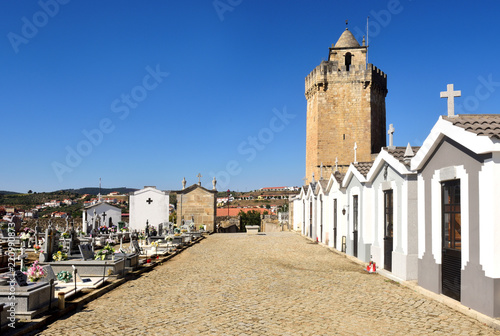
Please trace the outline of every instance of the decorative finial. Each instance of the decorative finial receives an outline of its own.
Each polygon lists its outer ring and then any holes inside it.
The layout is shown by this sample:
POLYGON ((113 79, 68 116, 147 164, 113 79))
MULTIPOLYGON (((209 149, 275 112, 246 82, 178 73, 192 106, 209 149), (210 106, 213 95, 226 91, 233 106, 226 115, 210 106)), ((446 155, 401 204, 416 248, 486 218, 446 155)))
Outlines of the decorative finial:
POLYGON ((186 182, 185 176, 182 181, 183 190, 184 188, 185 190, 186 182))
POLYGON ((362 46, 365 46, 366 44, 365 37, 363 34, 362 46))
POLYGON ((388 132, 389 136, 389 144, 388 149, 395 149, 394 145, 393 144, 393 135, 395 131, 395 130, 392 123, 391 125, 390 123, 388 132))
POLYGON ((215 177, 214 177, 212 182, 213 186, 213 190, 216 190, 216 185, 217 181, 215 177))
POLYGON ((355 141, 354 146, 354 162, 355 164, 359 163, 357 161, 357 144, 355 141))
POLYGON ((348 20, 344 21, 346 22, 346 30, 348 30, 348 20))

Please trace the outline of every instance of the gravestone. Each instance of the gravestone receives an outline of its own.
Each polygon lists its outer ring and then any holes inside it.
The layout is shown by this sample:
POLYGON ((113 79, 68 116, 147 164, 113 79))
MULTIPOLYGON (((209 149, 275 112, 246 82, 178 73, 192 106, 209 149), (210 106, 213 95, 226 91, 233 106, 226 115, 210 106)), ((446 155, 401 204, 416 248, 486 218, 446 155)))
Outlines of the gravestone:
POLYGON ((132 249, 132 252, 136 254, 141 254, 141 249, 137 240, 133 240, 132 242, 131 240, 131 245, 130 245, 132 249))
POLYGON ((161 222, 158 226, 158 235, 161 236, 163 235, 163 225, 161 222))
POLYGON ((23 272, 25 265, 25 259, 29 258, 28 257, 28 256, 25 252, 25 251, 24 247, 21 247, 21 251, 17 258, 17 259, 21 261, 20 266, 20 268, 23 272))
POLYGON ((39 281, 43 282, 50 282, 50 280, 58 281, 56 280, 58 280, 51 266, 50 265, 46 265, 42 267, 45 271, 47 275, 39 281))
POLYGON ((41 233, 42 235, 42 230, 40 226, 39 225, 38 221, 37 219, 36 223, 34 231, 35 231, 35 245, 36 243, 37 245, 40 238, 41 233))
POLYGON ((18 286, 28 286, 27 279, 27 275, 22 272, 18 270, 15 273, 15 280, 18 286))
POLYGON ((52 260, 52 256, 54 252, 54 239, 55 241, 54 231, 52 227, 50 220, 49 223, 49 227, 46 229, 45 234, 45 240, 43 248, 44 253, 40 253, 39 260, 41 262, 48 262, 52 260))
POLYGON ((93 260, 94 258, 94 253, 90 244, 81 244, 83 245, 79 245, 79 249, 82 256, 84 260, 93 260))

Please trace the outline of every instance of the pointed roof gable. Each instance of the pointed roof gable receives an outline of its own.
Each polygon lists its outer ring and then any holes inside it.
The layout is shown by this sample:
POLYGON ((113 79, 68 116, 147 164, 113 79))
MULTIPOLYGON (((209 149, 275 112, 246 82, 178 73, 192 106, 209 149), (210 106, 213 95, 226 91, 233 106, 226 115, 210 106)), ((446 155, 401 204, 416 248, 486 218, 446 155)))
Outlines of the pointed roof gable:
POLYGON ((170 192, 177 194, 185 194, 190 192, 196 189, 200 189, 206 192, 216 194, 219 192, 216 190, 210 190, 203 187, 197 184, 194 184, 182 190, 173 190, 170 192))
POLYGON ((347 187, 350 181, 354 176, 362 183, 367 181, 366 177, 371 168, 373 164, 373 162, 360 162, 356 163, 351 163, 346 174, 345 174, 344 178, 342 182, 342 187, 347 187))
POLYGON ((485 154, 495 152, 500 152, 500 132, 498 132, 497 127, 500 123, 500 114, 495 115, 459 115, 452 117, 448 117, 440 116, 438 120, 427 137, 422 146, 411 161, 411 169, 416 170, 421 169, 430 158, 440 143, 443 138, 447 137, 463 146, 476 154, 485 154))
MULTIPOLYGON (((382 148, 380 152, 377 156, 371 168, 366 177, 366 181, 372 182, 373 180, 386 163, 394 169, 401 175, 416 174, 416 171, 412 171, 410 168, 410 162, 405 160, 405 152, 407 147, 397 147, 390 149, 386 148, 382 148)), ((415 148, 420 148, 418 147, 412 147, 415 148)))

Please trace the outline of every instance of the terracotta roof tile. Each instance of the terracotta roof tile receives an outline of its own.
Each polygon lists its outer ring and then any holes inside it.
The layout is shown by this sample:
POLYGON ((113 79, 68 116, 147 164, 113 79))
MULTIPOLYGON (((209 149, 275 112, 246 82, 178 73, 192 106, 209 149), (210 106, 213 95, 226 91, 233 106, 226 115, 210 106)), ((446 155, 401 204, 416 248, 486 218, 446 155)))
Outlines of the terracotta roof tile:
POLYGON ((353 163, 354 167, 365 177, 366 177, 369 171, 373 164, 373 162, 359 162, 357 163, 353 163))
POLYGON ((454 125, 465 129, 470 132, 483 136, 500 139, 500 114, 483 114, 479 115, 469 114, 463 115, 458 115, 454 117, 443 116, 443 119, 449 121, 454 125))
POLYGON ((328 184, 328 180, 322 179, 324 180, 320 180, 318 181, 321 186, 323 190, 326 190, 328 184))
MULTIPOLYGON (((396 159, 409 168, 410 166, 410 160, 404 161, 405 157, 406 147, 395 147, 394 149, 390 149, 386 147, 383 149, 386 151, 396 159)), ((412 146, 412 149, 415 155, 420 148, 421 147, 414 146, 412 146)), ((411 159, 412 157, 408 158, 411 159)))
POLYGON ((335 171, 334 173, 334 177, 339 184, 342 184, 342 181, 345 175, 345 174, 338 172, 340 171, 335 171))

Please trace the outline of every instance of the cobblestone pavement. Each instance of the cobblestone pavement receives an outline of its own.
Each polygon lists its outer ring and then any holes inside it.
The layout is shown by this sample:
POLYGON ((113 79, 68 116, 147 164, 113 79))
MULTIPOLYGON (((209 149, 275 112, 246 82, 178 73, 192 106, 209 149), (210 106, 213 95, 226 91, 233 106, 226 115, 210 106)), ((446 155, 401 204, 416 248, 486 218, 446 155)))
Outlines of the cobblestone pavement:
POLYGON ((52 324, 38 335, 297 335, 500 335, 499 332, 379 275, 368 274, 358 265, 324 247, 314 244, 294 233, 277 233, 268 235, 224 234, 212 235, 161 266, 133 281, 128 282, 90 303, 80 312, 52 324))

